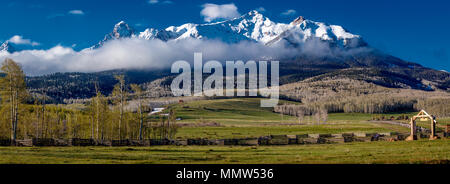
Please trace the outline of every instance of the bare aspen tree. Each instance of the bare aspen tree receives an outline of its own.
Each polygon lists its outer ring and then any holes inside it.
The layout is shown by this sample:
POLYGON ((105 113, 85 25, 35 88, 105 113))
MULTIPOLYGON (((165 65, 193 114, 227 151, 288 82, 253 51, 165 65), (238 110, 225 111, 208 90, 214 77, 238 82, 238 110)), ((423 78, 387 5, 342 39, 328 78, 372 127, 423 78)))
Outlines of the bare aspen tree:
POLYGON ((305 113, 304 112, 303 110, 299 110, 297 111, 298 123, 301 124, 304 118, 305 113))
POLYGON ((174 109, 170 109, 169 113, 168 122, 168 130, 169 138, 172 139, 173 139, 178 131, 178 127, 179 128, 177 124, 176 123, 176 113, 174 109))
POLYGON ((131 87, 134 93, 135 97, 135 98, 138 102, 138 106, 139 120, 139 140, 143 141, 143 128, 144 120, 143 111, 143 107, 142 100, 143 92, 142 88, 135 84, 132 84, 131 87))
POLYGON ((23 101, 27 94, 26 86, 25 81, 25 75, 20 65, 11 59, 5 59, 1 66, 1 71, 6 74, 5 76, 0 79, 1 92, 2 100, 5 106, 9 108, 9 115, 11 126, 11 141, 15 143, 17 136, 19 116, 19 110, 21 102, 23 101))
POLYGON ((124 75, 117 75, 115 77, 118 82, 119 83, 114 86, 114 89, 112 94, 115 100, 115 104, 118 106, 119 110, 119 125, 118 129, 119 133, 119 139, 122 140, 122 131, 121 127, 123 123, 124 119, 124 110, 125 102, 127 94, 125 87, 125 84, 124 75))
POLYGON ((314 113, 314 117, 318 125, 319 123, 320 125, 321 116, 321 112, 319 110, 315 110, 317 111, 314 113))
MULTIPOLYGON (((42 96, 41 107, 41 127, 43 127, 45 122, 46 108, 46 93, 44 89, 41 90, 41 91, 43 98, 42 96)), ((42 134, 42 129, 41 132, 42 134)))
POLYGON ((321 110, 320 116, 321 114, 321 120, 324 122, 322 123, 326 123, 328 119, 328 113, 327 109, 323 108, 321 110))

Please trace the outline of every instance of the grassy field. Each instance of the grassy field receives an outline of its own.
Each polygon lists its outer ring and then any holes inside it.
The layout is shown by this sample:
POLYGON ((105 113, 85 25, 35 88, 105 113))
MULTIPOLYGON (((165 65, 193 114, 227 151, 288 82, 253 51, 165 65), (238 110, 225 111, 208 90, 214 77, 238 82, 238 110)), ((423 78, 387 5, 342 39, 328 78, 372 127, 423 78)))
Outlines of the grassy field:
POLYGON ((450 143, 449 139, 432 141, 424 140, 409 142, 402 141, 398 142, 366 142, 339 144, 315 145, 275 146, 242 147, 208 146, 168 146, 142 147, 41 147, 0 147, 0 163, 5 164, 20 164, 24 163, 31 164, 70 164, 154 164, 158 163, 167 164, 274 164, 320 164, 353 163, 361 164, 378 163, 450 163, 450 143))
MULTIPOLYGON (((386 132, 409 132, 407 128, 395 125, 370 123, 368 120, 377 115, 358 113, 333 113, 329 114, 327 122, 318 124, 312 118, 307 116, 300 123, 297 118, 292 116, 282 115, 273 112, 271 108, 260 108, 260 99, 254 98, 236 98, 234 99, 206 100, 188 102, 190 103, 170 105, 170 108, 175 109, 178 117, 183 119, 177 123, 184 124, 190 124, 193 126, 185 126, 180 129, 176 137, 181 139, 190 138, 230 138, 257 137, 271 135, 291 135, 321 133, 340 133, 363 132, 367 133, 386 132), (208 126, 204 124, 214 124, 214 126, 208 126)), ((397 116, 401 114, 389 114, 385 117, 392 116, 397 116)), ((281 103, 295 103, 293 102, 281 101, 281 103)), ((413 113, 404 113, 410 115, 413 113)))
MULTIPOLYGON (((356 142, 341 144, 327 144, 305 145, 236 147, 224 146, 163 146, 141 147, 0 147, 0 163, 7 164, 58 164, 62 163, 81 164, 89 163, 96 164, 180 164, 184 163, 193 164, 282 164, 363 163, 450 163, 450 139, 431 141, 424 139, 419 141, 409 142, 402 141, 396 142, 356 142)), ((412 116, 416 112, 406 112, 402 114, 389 114, 333 113, 329 114, 327 122, 318 124, 309 117, 305 117, 300 123, 296 117, 281 115, 273 112, 271 108, 260 108, 260 99, 254 98, 238 98, 234 99, 203 100, 171 105, 170 108, 175 109, 177 117, 182 119, 178 123, 181 127, 176 135, 177 138, 210 138, 214 139, 229 138, 256 137, 271 135, 291 135, 321 133, 340 133, 363 132, 370 133, 397 132, 408 133, 409 129, 403 126, 381 123, 368 122, 375 116, 382 116, 386 117, 404 115, 412 116)), ((450 119, 440 119, 441 125, 450 123, 450 119)), ((430 125, 423 123, 419 123, 425 127, 430 125)))

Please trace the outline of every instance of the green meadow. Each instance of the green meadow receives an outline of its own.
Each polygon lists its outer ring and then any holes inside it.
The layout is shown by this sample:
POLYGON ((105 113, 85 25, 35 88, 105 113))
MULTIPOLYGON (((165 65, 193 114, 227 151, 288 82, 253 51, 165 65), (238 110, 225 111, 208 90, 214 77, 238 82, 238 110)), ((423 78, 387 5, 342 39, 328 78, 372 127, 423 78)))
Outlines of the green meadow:
MULTIPOLYGON (((335 144, 294 145, 280 146, 161 146, 139 147, 0 147, 0 163, 7 164, 185 164, 326 164, 347 163, 370 164, 375 163, 418 164, 422 163, 433 164, 450 163, 450 143, 449 139, 430 141, 426 139, 411 142, 402 141, 392 142, 358 142, 335 144)), ((257 137, 269 135, 290 135, 328 133, 343 133, 360 132, 371 133, 398 132, 407 134, 409 129, 402 126, 386 123, 369 121, 376 116, 383 116, 387 117, 405 115, 411 117, 416 112, 409 112, 390 114, 336 113, 329 114, 326 122, 317 123, 313 118, 307 116, 300 120, 295 117, 274 113, 272 108, 260 108, 260 99, 254 98, 237 98, 231 99, 202 100, 170 105, 170 108, 176 110, 177 122, 180 127, 176 135, 178 139, 197 138, 206 138, 211 139, 257 137)), ((450 119, 441 119, 439 126, 449 123, 450 119)), ((418 124, 425 127, 430 126, 425 121, 418 124)), ((283 101, 280 103, 295 103, 283 101)), ((404 120, 399 122, 408 123, 404 120)))
POLYGON ((349 164, 353 163, 358 164, 386 164, 390 163, 401 164, 446 164, 450 163, 450 141, 446 140, 438 140, 434 141, 420 140, 421 141, 409 142, 404 141, 394 142, 360 142, 341 144, 307 145, 275 146, 258 146, 252 147, 238 146, 234 147, 220 146, 165 146, 143 147, 22 147, 0 147, 0 163, 7 164, 128 164, 247 164, 331 164, 344 163, 349 164))

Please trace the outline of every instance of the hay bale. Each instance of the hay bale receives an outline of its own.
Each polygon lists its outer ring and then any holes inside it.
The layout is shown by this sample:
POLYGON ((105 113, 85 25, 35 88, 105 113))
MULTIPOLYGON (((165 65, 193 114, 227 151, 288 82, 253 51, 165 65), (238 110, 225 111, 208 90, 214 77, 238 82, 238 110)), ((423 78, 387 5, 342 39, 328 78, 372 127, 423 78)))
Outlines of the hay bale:
POLYGON ((318 134, 308 134, 308 137, 313 138, 318 138, 321 136, 318 134))
POLYGON ((317 142, 315 143, 320 144, 324 144, 328 143, 327 139, 325 138, 319 137, 318 139, 317 137, 317 142))
POLYGON ((343 138, 343 134, 331 134, 331 137, 336 138, 343 138))
POLYGON ((175 140, 175 145, 180 146, 184 146, 188 145, 188 144, 187 140, 175 140))
POLYGON ((269 136, 266 136, 258 138, 258 144, 261 145, 269 145, 270 139, 270 137, 269 136))
POLYGON ((287 136, 285 135, 272 135, 271 137, 270 135, 269 145, 287 145, 289 142, 289 140, 287 136))
POLYGON ((33 140, 31 139, 25 139, 23 140, 16 140, 15 143, 16 146, 25 147, 32 147, 33 145, 33 140))
POLYGON ((288 140, 288 144, 299 144, 298 141, 298 139, 296 138, 292 138, 294 139, 289 138, 288 140))
POLYGON ((130 146, 132 145, 130 140, 126 139, 122 140, 112 140, 111 143, 112 146, 130 146))
POLYGON ((296 139, 298 137, 295 135, 286 135, 288 139, 296 139))
MULTIPOLYGON (((296 143, 294 144, 304 144, 306 143, 302 140, 308 138, 308 134, 303 134, 301 135, 296 135, 296 143)), ((290 144, 292 144, 292 140, 290 138, 289 143, 290 144)))
POLYGON ((187 144, 190 145, 210 145, 210 141, 209 141, 206 139, 187 139, 187 144))
POLYGON ((0 139, 0 146, 11 146, 11 142, 12 143, 10 139, 0 139))
POLYGON ((218 145, 221 146, 225 145, 225 141, 222 139, 218 139, 220 140, 214 140, 214 145, 218 145))
POLYGON ((141 140, 143 141, 139 140, 132 140, 128 143, 130 143, 130 146, 137 146, 141 147, 146 146, 150 146, 150 142, 147 140, 141 140))
POLYGON ((258 138, 249 138, 245 139, 241 139, 239 140, 237 145, 246 146, 253 146, 258 145, 259 141, 258 142, 258 138))
POLYGON ((298 144, 298 140, 296 135, 287 135, 288 140, 288 144, 298 144))
POLYGON ((108 146, 106 147, 112 146, 112 142, 108 140, 101 140, 97 142, 97 146, 108 146))
POLYGON ((381 138, 379 137, 382 137, 380 134, 376 133, 371 136, 371 141, 377 141, 381 138))
POLYGON ((353 142, 354 141, 354 137, 345 136, 343 137, 344 141, 345 142, 353 142))
POLYGON ((299 139, 299 144, 317 144, 319 138, 315 138, 309 137, 307 138, 305 138, 301 139, 301 143, 300 141, 299 139))
POLYGON ((367 137, 367 134, 366 133, 356 132, 358 133, 352 133, 357 137, 367 137))
POLYGON ((355 135, 352 133, 343 133, 342 136, 345 142, 351 142, 355 141, 354 138, 355 140, 355 135))
POLYGON ((384 136, 392 136, 392 133, 390 132, 385 132, 383 133, 379 133, 379 135, 384 136))
POLYGON ((44 147, 47 146, 55 146, 56 144, 55 145, 55 140, 50 138, 34 138, 32 139, 33 145, 34 146, 44 147))
POLYGON ((168 140, 162 139, 151 139, 149 141, 151 146, 152 145, 166 145, 168 144, 168 140))
POLYGON ((319 134, 319 137, 322 138, 328 138, 332 137, 332 134, 319 134))
POLYGON ((301 135, 296 135, 296 138, 299 139, 304 138, 308 138, 308 134, 303 134, 301 135))
POLYGON ((71 145, 76 146, 96 146, 96 141, 92 139, 86 139, 72 138, 71 141, 71 145))
POLYGON ((345 137, 353 137, 356 136, 352 133, 343 133, 342 136, 345 137))
POLYGON ((239 139, 225 139, 224 141, 224 145, 238 145, 239 139))
POLYGON ((54 141, 54 145, 57 146, 62 147, 67 146, 71 146, 71 141, 67 139, 55 139, 54 141))

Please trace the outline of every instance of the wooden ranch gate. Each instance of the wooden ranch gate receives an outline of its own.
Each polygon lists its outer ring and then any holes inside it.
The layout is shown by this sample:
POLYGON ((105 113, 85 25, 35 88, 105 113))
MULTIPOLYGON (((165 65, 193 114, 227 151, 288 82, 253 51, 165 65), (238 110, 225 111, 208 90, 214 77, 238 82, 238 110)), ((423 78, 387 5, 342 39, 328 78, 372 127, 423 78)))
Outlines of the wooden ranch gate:
POLYGON ((431 128, 430 140, 435 140, 439 138, 440 137, 436 136, 436 126, 437 122, 435 117, 431 115, 429 115, 426 111, 422 110, 417 114, 418 115, 412 117, 410 123, 411 127, 411 131, 410 135, 406 140, 408 141, 417 140, 416 127, 416 120, 419 119, 419 121, 430 121, 431 123, 431 128))

